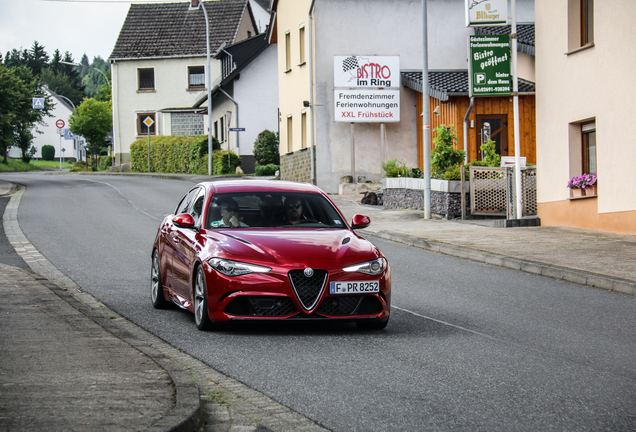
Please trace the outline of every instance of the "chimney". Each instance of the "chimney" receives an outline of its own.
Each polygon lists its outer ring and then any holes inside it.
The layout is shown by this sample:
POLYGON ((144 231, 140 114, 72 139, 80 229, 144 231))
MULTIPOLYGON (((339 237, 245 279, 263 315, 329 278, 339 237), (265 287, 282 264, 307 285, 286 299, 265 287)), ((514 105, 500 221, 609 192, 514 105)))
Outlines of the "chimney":
POLYGON ((197 9, 199 6, 199 0, 191 0, 191 4, 190 8, 193 9, 197 9))

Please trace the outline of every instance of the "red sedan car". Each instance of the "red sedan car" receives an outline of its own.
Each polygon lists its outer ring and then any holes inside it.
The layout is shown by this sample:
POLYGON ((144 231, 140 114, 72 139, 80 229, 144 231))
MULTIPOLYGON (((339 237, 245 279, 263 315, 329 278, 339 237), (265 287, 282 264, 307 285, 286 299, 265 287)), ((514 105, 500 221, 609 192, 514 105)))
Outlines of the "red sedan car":
POLYGON ((391 290, 390 268, 387 260, 379 249, 352 230, 368 227, 371 219, 362 215, 355 215, 350 226, 326 193, 313 185, 280 181, 233 180, 198 184, 183 197, 173 214, 166 217, 160 224, 152 252, 151 297, 154 308, 164 308, 173 303, 194 313, 196 326, 203 331, 233 320, 349 320, 366 329, 384 329, 389 321, 391 290))

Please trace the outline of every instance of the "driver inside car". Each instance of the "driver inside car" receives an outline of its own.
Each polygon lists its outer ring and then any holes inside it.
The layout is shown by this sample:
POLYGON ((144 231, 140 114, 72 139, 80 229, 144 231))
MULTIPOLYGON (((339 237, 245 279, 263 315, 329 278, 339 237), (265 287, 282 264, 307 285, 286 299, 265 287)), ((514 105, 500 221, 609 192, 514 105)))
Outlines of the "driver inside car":
POLYGON ((303 206, 301 200, 297 198, 293 197, 289 197, 285 199, 284 208, 284 212, 285 222, 289 224, 294 225, 300 222, 304 218, 302 213, 303 211, 303 206))

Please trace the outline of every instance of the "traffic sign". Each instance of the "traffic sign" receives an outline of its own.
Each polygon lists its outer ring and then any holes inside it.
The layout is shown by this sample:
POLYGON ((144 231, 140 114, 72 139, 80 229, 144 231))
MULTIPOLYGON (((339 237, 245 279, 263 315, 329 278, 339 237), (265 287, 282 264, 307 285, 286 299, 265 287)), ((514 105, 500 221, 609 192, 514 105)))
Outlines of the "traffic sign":
POLYGON ((44 107, 44 98, 33 98, 32 101, 32 108, 35 109, 43 109, 44 107))
POLYGON ((245 131, 245 128, 229 128, 229 131, 232 132, 240 132, 245 131))
POLYGON ((63 135, 64 139, 71 140, 71 139, 75 139, 75 135, 69 130, 71 129, 64 129, 64 133, 63 135))
POLYGON ((65 125, 65 121, 61 119, 58 119, 56 122, 56 127, 59 129, 63 129, 65 125))
POLYGON ((154 124, 154 120, 150 117, 146 117, 143 121, 144 124, 149 128, 154 124))

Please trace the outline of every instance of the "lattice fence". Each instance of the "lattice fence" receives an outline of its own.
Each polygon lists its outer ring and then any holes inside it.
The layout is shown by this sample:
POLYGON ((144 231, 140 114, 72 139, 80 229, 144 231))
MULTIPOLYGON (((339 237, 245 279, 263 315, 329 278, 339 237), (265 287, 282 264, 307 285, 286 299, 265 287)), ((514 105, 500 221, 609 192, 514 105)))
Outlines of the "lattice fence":
MULTIPOLYGON (((470 166, 470 188, 471 214, 479 215, 505 216, 509 218, 514 218, 514 195, 515 183, 514 168, 506 167, 480 167, 470 166)), ((522 168, 522 216, 533 216, 537 215, 536 182, 536 167, 522 168)))

